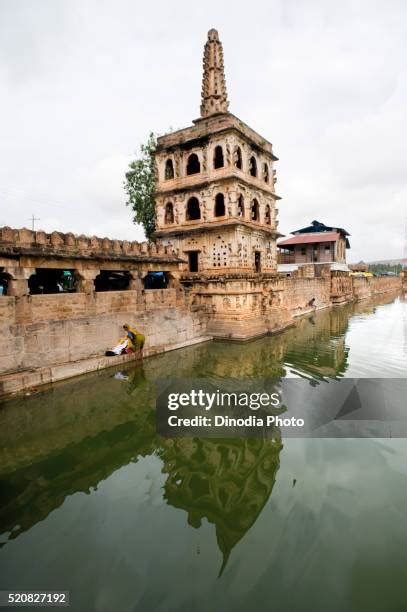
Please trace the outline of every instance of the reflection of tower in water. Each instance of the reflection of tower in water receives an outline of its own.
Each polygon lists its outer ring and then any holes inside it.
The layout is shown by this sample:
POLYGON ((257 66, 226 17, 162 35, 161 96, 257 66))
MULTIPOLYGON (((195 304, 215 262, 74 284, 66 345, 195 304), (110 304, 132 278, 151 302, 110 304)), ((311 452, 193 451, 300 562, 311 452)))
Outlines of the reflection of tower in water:
POLYGON ((223 556, 223 562, 220 570, 222 574, 232 550, 254 524, 271 495, 279 465, 279 457, 282 446, 279 431, 274 439, 231 439, 213 440, 193 438, 176 439, 166 441, 161 456, 164 463, 163 472, 168 474, 164 489, 164 496, 170 505, 185 510, 188 514, 188 524, 199 529, 203 518, 215 525, 217 542, 223 556))

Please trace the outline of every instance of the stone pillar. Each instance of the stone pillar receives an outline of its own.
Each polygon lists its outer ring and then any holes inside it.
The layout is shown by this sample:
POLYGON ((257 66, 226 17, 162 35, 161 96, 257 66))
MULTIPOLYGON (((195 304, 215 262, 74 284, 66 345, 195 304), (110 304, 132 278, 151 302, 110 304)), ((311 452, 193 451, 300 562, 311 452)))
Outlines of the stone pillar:
POLYGON ((182 289, 179 279, 179 276, 172 273, 169 273, 168 278, 168 286, 169 288, 182 289))
POLYGON ((77 281, 76 291, 89 294, 95 291, 94 281, 96 277, 101 271, 97 269, 82 269, 74 271, 75 277, 77 281))
POLYGON ((129 283, 129 290, 142 290, 143 288, 142 273, 139 271, 130 271, 131 277, 131 279, 129 283))
POLYGON ((8 281, 7 294, 8 296, 21 297, 29 294, 28 281, 24 279, 11 279, 8 281))
POLYGON ((10 267, 6 267, 2 270, 11 277, 8 281, 7 294, 9 296, 21 297, 29 294, 28 280, 32 274, 35 274, 35 268, 10 267))
POLYGON ((228 207, 230 207, 230 215, 234 217, 238 217, 238 205, 237 192, 238 191, 234 190, 229 192, 228 197, 228 207))

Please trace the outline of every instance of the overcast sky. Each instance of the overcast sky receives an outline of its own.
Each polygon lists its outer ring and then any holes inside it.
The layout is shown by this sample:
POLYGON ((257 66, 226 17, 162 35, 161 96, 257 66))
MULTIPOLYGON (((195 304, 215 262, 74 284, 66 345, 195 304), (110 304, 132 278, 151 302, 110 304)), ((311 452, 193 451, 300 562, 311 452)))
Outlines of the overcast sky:
POLYGON ((231 111, 272 142, 279 161, 277 165, 280 231, 286 234, 317 219, 331 225, 344 227, 350 232, 352 249, 347 260, 397 258, 403 255, 404 225, 407 214, 407 6, 406 0, 266 0, 259 2, 184 1, 90 0, 0 0, 0 226, 29 227, 31 213, 40 218, 37 228, 130 239, 142 239, 143 231, 132 224, 122 186, 126 167, 150 132, 165 133, 170 128, 187 127, 199 114, 203 48, 208 28, 217 27, 224 46, 226 78, 231 111))

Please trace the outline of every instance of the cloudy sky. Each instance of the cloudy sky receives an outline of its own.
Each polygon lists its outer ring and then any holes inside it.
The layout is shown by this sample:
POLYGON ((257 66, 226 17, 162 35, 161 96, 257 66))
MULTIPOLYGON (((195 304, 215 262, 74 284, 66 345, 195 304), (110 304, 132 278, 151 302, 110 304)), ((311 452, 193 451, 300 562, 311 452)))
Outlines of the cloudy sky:
POLYGON ((407 1, 401 0, 267 0, 255 2, 186 1, 88 0, 0 0, 0 226, 29 227, 31 213, 40 218, 35 227, 129 239, 142 239, 143 231, 132 224, 122 186, 125 169, 151 131, 164 134, 169 128, 186 127, 199 113, 203 46, 208 28, 217 27, 224 45, 226 76, 231 111, 272 142, 277 156, 280 230, 286 234, 316 219, 346 228, 351 235, 350 261, 402 257, 407 214, 407 1))

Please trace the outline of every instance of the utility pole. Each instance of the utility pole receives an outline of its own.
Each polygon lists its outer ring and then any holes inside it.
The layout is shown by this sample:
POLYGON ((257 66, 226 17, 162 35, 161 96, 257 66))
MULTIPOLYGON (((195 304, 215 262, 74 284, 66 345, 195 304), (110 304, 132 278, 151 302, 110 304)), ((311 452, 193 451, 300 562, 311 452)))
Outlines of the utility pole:
POLYGON ((35 221, 39 221, 40 219, 41 218, 36 218, 33 213, 31 217, 29 220, 31 221, 32 225, 32 231, 34 231, 35 223, 35 221))
POLYGON ((406 216, 405 223, 405 227, 404 246, 404 252, 403 256, 404 260, 402 263, 402 268, 403 270, 407 270, 407 218, 406 216))

